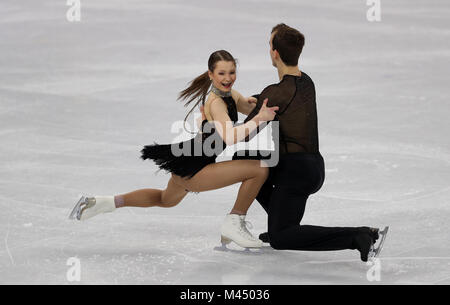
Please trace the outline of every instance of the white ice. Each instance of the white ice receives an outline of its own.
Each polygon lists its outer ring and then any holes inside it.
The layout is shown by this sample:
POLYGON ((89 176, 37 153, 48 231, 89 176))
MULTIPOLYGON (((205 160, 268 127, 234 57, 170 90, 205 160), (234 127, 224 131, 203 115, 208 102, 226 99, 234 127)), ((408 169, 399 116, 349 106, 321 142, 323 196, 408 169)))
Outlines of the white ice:
MULTIPOLYGON (((81 22, 68 22, 66 0, 1 0, 0 9, 0 284, 67 284, 68 259, 75 256, 81 261, 81 284, 374 284, 450 284, 450 235, 449 231, 450 171, 449 111, 450 5, 447 0, 425 1, 381 1, 381 22, 368 22, 366 1, 303 1, 255 0, 207 1, 81 0, 81 22), (391 225, 391 231, 381 258, 380 281, 369 282, 367 275, 370 267, 360 261, 356 251, 318 252, 277 251, 267 247, 260 253, 218 252, 220 223, 233 204, 239 185, 189 196, 173 209, 124 209, 81 223, 69 221, 67 216, 80 195, 115 195, 142 188, 164 188, 170 176, 157 170, 153 162, 139 160, 141 146, 155 142, 169 143, 175 135, 169 131, 173 122, 183 119, 187 111, 176 98, 189 81, 206 70, 208 54, 217 49, 227 49, 240 60, 235 88, 246 95, 257 93, 267 85, 278 81, 276 70, 271 65, 268 53, 270 29, 280 21, 297 28, 306 35, 306 43, 299 67, 315 80, 319 116, 320 148, 326 162, 327 176, 323 188, 309 199, 303 223, 330 226, 391 225)), ((266 230, 266 215, 255 200, 248 214, 256 235, 266 230)))

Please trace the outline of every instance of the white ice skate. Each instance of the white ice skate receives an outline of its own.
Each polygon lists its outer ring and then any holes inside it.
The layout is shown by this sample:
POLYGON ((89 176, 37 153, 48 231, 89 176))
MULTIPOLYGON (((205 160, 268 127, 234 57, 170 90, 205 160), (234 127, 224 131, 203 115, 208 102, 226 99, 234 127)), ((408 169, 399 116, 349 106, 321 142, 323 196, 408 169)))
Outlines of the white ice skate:
POLYGON ((379 233, 381 236, 380 240, 377 246, 374 244, 372 245, 368 255, 369 260, 373 260, 376 258, 378 258, 381 252, 387 235, 389 228, 389 226, 386 226, 383 230, 379 231, 379 233))
POLYGON ((114 196, 102 196, 88 197, 82 196, 75 206, 70 215, 69 219, 85 220, 93 217, 99 214, 104 213, 111 212, 116 209, 114 200, 114 196))
POLYGON ((245 220, 245 215, 228 214, 225 219, 222 225, 221 232, 221 240, 222 246, 225 250, 227 245, 233 241, 238 245, 244 248, 262 248, 262 241, 255 237, 248 231, 247 226, 251 224, 245 220))

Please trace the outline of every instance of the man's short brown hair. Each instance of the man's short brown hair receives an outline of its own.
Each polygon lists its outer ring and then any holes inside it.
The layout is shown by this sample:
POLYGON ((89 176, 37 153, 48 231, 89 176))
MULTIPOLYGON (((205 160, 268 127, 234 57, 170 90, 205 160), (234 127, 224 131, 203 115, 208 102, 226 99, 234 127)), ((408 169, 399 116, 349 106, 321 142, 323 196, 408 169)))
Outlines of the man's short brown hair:
POLYGON ((272 42, 272 49, 277 50, 279 54, 281 59, 286 65, 291 66, 298 66, 298 60, 303 48, 305 39, 303 34, 297 30, 288 26, 284 23, 280 23, 273 28, 271 33, 275 33, 272 42))

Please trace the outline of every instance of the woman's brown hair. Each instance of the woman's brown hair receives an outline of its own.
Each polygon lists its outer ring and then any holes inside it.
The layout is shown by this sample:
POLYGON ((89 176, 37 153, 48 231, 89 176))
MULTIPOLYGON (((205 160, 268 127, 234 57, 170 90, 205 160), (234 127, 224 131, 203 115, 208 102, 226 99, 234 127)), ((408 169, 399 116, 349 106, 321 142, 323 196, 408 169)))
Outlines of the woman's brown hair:
MULTIPOLYGON (((195 108, 200 102, 204 104, 207 95, 212 82, 209 78, 208 71, 207 71, 192 80, 187 88, 180 92, 178 99, 181 100, 187 100, 184 105, 185 107, 195 100, 197 101, 190 111, 189 111, 184 120, 184 124, 189 116, 195 108)), ((225 61, 232 61, 236 67, 236 59, 227 51, 223 50, 219 50, 212 53, 209 58, 208 63, 208 70, 213 72, 216 67, 217 62, 222 60, 225 61)))

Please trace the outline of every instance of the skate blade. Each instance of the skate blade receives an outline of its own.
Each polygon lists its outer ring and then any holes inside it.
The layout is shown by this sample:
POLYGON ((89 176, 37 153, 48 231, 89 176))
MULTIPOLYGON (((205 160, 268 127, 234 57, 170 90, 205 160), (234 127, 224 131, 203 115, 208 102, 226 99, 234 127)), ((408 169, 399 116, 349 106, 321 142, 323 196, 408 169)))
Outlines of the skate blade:
POLYGON ((71 212, 69 216, 69 219, 73 219, 72 220, 76 219, 80 220, 81 209, 83 204, 85 204, 86 198, 85 196, 82 196, 77 203, 71 212))
POLYGON ((221 246, 217 246, 213 248, 213 250, 223 252, 231 252, 231 249, 227 248, 226 246, 222 244, 221 246))
POLYGON ((221 246, 215 247, 214 246, 214 250, 224 252, 231 250, 227 248, 226 245, 231 243, 232 240, 222 235, 221 238, 221 246))
POLYGON ((381 239, 377 247, 374 245, 371 246, 370 256, 371 260, 375 259, 375 258, 379 257, 380 254, 383 248, 384 243, 388 232, 389 230, 389 226, 386 226, 383 230, 378 233, 381 235, 381 239))
POLYGON ((262 244, 262 242, 260 246, 245 246, 241 245, 235 241, 222 235, 221 238, 221 243, 223 247, 225 247, 232 242, 240 247, 244 248, 245 249, 257 249, 261 248, 262 244))
POLYGON ((222 247, 226 247, 226 245, 231 243, 232 241, 232 240, 222 235, 221 237, 221 241, 222 247))
POLYGON ((271 252, 269 251, 274 250, 270 247, 254 248, 234 249, 229 248, 225 245, 220 245, 222 246, 217 246, 213 248, 214 251, 232 253, 247 255, 260 255, 266 252, 271 252), (265 248, 264 250, 262 249, 265 248))
POLYGON ((222 235, 221 238, 221 245, 220 247, 216 247, 213 249, 217 251, 228 252, 236 252, 240 253, 247 252, 251 252, 250 249, 259 249, 262 247, 244 247, 238 244, 231 239, 228 238, 222 235), (241 247, 245 250, 240 250, 230 249, 226 246, 232 242, 240 247, 241 247))

